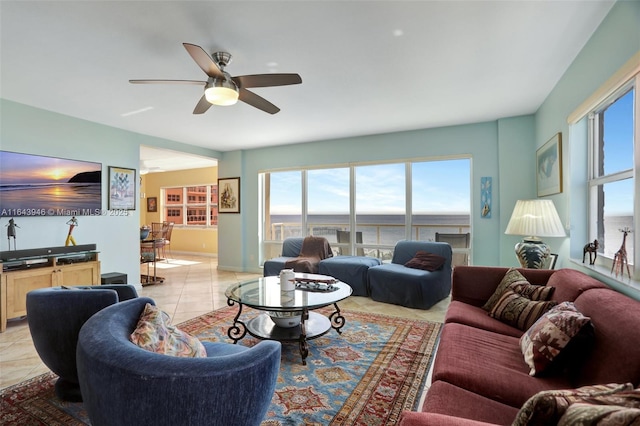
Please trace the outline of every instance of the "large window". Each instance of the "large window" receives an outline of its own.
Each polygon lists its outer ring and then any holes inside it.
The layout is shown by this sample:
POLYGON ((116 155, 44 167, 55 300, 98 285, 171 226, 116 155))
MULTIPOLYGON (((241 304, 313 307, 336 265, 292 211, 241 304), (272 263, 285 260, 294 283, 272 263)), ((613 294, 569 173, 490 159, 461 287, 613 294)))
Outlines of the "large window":
MULTIPOLYGON (((467 158, 457 159, 374 164, 356 164, 342 167, 265 172, 260 175, 261 188, 263 259, 279 255, 280 243, 287 237, 312 235, 327 237, 336 255, 367 255, 390 260, 395 242, 405 239, 435 241, 436 233, 470 234, 471 189, 470 184, 471 161, 467 158)), ((460 249, 469 257, 469 246, 460 249)))
POLYGON ((163 195, 161 207, 163 215, 163 220, 184 226, 205 227, 217 225, 218 219, 218 196, 217 185, 196 185, 198 186, 178 187, 170 187, 161 189, 163 195))
POLYGON ((627 261, 630 266, 637 264, 637 259, 634 234, 638 228, 637 195, 640 189, 636 178, 638 141, 634 141, 634 132, 637 132, 636 85, 633 79, 613 94, 589 114, 590 165, 589 174, 589 198, 590 202, 589 219, 591 240, 597 239, 599 243, 599 253, 605 266, 610 267, 615 255, 623 247, 623 237, 627 235, 624 245, 626 249, 627 261))

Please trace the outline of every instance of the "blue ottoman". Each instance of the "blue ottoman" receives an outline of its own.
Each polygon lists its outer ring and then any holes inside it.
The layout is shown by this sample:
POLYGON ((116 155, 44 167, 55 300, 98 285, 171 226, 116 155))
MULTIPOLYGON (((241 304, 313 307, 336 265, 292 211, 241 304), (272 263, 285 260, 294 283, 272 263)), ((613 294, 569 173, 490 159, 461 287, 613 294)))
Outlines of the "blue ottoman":
POLYGON ((369 296, 368 281, 368 268, 374 266, 382 264, 379 259, 371 257, 359 256, 336 256, 334 257, 325 259, 319 262, 319 274, 331 276, 338 279, 343 282, 347 283, 353 290, 352 295, 359 296, 369 296))

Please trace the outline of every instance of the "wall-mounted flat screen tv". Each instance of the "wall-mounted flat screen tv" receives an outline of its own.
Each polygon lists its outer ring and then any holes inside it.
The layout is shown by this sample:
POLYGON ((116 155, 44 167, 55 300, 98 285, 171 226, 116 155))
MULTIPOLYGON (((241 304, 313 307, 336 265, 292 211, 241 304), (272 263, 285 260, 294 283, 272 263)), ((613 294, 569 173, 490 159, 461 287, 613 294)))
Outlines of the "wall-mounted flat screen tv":
POLYGON ((4 151, 0 151, 0 217, 33 216, 61 216, 100 215, 102 208, 102 165, 99 163, 4 151))

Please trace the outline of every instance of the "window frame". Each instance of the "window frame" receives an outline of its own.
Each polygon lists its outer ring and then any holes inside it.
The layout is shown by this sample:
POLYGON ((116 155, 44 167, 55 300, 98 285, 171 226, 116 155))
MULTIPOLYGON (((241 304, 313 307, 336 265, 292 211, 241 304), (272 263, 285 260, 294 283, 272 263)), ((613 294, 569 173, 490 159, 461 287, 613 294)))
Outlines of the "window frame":
POLYGON ((202 184, 196 184, 167 186, 159 188, 161 193, 159 210, 160 209, 161 220, 166 221, 171 221, 172 216, 167 216, 167 211, 171 209, 181 210, 182 214, 182 222, 179 223, 174 221, 174 226, 177 227, 193 229, 216 229, 218 225, 217 222, 218 216, 217 209, 218 205, 217 198, 217 183, 206 183, 202 184), (205 224, 188 224, 188 216, 189 209, 201 209, 205 207, 205 224), (205 187, 205 201, 196 200, 193 202, 189 202, 189 188, 205 187), (170 204, 167 203, 167 190, 174 190, 181 189, 181 196, 182 198, 180 203, 170 204), (216 210, 215 218, 217 223, 212 223, 212 216, 211 212, 214 207, 216 210), (212 194, 215 188, 216 195, 216 202, 212 202, 212 194))
MULTIPOLYGON (((587 113, 588 123, 588 158, 586 186, 587 190, 588 214, 587 212, 589 242, 599 238, 602 217, 599 202, 598 189, 600 185, 633 179, 633 195, 640 194, 640 98, 639 94, 640 86, 640 74, 636 74, 628 80, 617 86, 613 87, 608 96, 587 113), (601 113, 627 94, 631 90, 633 90, 633 99, 632 103, 633 113, 633 164, 631 169, 621 170, 607 174, 599 172, 599 160, 601 131, 599 118, 601 113)), ((633 258, 628 260, 630 269, 632 269, 631 278, 635 280, 640 279, 640 251, 640 200, 640 196, 635 196, 633 201, 632 224, 632 232, 626 238, 633 243, 633 258)), ((613 264, 613 258, 606 256, 600 248, 596 264, 611 271, 613 264)), ((623 270, 622 278, 625 275, 623 270)))
MULTIPOLYGON (((301 214, 301 229, 305 235, 309 228, 308 219, 308 172, 312 170, 349 168, 349 230, 357 231, 355 202, 356 198, 356 168, 364 166, 387 165, 400 164, 404 165, 405 193, 405 240, 415 240, 414 229, 417 225, 413 224, 413 217, 416 213, 412 206, 412 166, 417 163, 459 160, 468 160, 469 174, 469 200, 468 225, 460 225, 459 228, 465 228, 471 234, 473 227, 473 167, 473 158, 469 155, 451 155, 449 156, 405 159, 376 162, 366 162, 342 163, 328 165, 281 169, 269 169, 259 171, 259 218, 260 264, 270 257, 277 256, 282 244, 282 240, 270 239, 266 238, 270 221, 267 217, 270 208, 271 182, 266 176, 271 173, 288 172, 300 172, 302 205, 301 214)), ((349 253, 355 253, 359 249, 375 249, 387 256, 393 252, 394 244, 372 244, 356 243, 355 237, 350 244, 338 244, 332 243, 332 247, 349 246, 349 253)), ((472 264, 472 249, 471 245, 466 249, 455 249, 456 252, 463 252, 468 256, 469 264, 472 264)))

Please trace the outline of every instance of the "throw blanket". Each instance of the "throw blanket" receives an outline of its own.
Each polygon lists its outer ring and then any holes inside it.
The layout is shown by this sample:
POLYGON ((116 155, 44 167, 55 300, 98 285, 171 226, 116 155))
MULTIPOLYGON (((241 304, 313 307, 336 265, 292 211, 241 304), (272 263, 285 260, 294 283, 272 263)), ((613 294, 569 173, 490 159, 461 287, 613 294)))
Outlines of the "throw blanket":
POLYGON ((285 269, 292 269, 296 272, 314 273, 318 273, 318 265, 321 260, 334 256, 333 254, 328 241, 326 238, 309 236, 304 239, 300 255, 293 259, 287 260, 285 263, 285 269))

